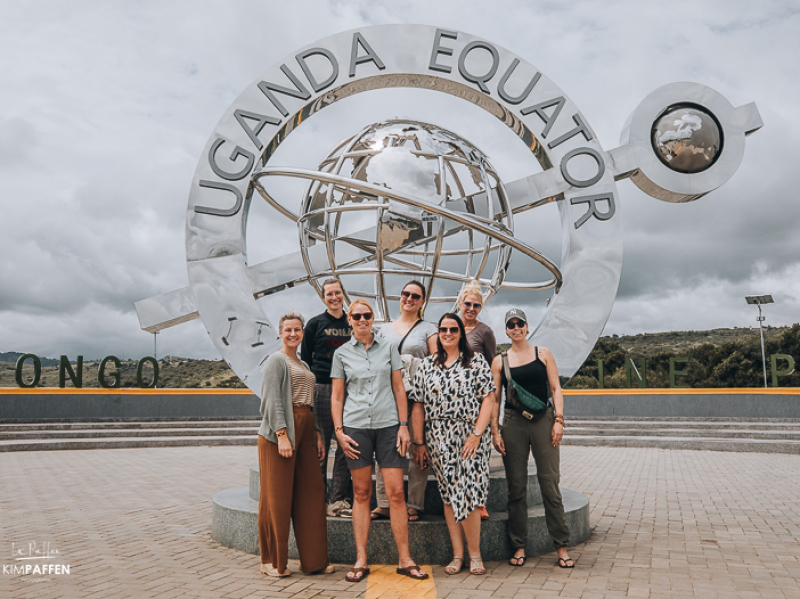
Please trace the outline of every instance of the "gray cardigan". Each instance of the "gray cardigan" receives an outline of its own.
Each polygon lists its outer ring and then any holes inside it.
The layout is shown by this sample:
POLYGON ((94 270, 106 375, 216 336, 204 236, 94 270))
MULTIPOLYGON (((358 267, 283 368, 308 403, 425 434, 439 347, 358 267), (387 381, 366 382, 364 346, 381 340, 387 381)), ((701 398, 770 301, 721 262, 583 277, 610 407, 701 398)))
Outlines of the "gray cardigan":
MULTIPOLYGON (((274 432, 285 428, 293 449, 296 447, 292 401, 291 376, 287 356, 279 351, 270 355, 265 364, 261 395, 260 412, 262 416, 262 421, 258 434, 270 441, 277 443, 277 437, 274 432)), ((315 414, 315 429, 319 429, 315 414)), ((308 369, 308 364, 303 363, 308 369)))

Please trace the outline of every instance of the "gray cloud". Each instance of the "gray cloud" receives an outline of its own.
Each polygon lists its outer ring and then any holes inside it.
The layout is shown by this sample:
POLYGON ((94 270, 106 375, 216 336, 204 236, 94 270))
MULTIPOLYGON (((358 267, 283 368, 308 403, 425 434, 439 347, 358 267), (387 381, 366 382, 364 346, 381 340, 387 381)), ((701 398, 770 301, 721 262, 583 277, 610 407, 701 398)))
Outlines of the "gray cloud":
MULTIPOLYGON (((0 349, 54 355, 65 352, 97 357, 110 353, 133 357, 152 352, 152 336, 139 330, 132 302, 186 285, 184 223, 188 188, 206 140, 226 108, 255 77, 298 47, 336 32, 375 23, 430 23, 479 35, 525 57, 564 90, 582 110, 606 150, 617 146, 623 122, 647 93, 671 81, 699 81, 717 89, 736 106, 756 101, 767 126, 748 140, 742 167, 726 186, 690 205, 668 205, 643 195, 629 182, 619 182, 625 230, 625 257, 620 292, 606 330, 619 333, 740 325, 754 318, 741 296, 754 291, 773 292, 777 302, 768 314, 771 324, 790 324, 800 312, 800 242, 795 174, 800 132, 795 100, 800 94, 798 9, 792 1, 694 3, 690 20, 675 5, 621 0, 600 3, 581 0, 530 4, 504 0, 488 5, 478 1, 328 2, 306 0, 284 5, 252 1, 219 2, 65 3, 50 1, 4 7, 0 39, 4 84, 0 90, 0 203, 0 349)), ((509 133, 497 131, 478 109, 417 92, 355 99, 329 109, 327 122, 313 118, 287 141, 280 160, 312 168, 336 143, 372 121, 399 116, 426 118, 463 134, 489 155, 503 178, 510 181, 531 171, 530 156, 522 157, 509 133)), ((159 335, 160 353, 212 357, 217 355, 198 320, 159 335)), ((250 222, 253 262, 282 254, 275 237, 262 235, 271 228, 269 211, 259 205, 250 222)), ((545 238, 551 217, 530 225, 546 254, 558 253, 556 240, 545 238)), ((277 239, 295 239, 288 228, 277 239)))

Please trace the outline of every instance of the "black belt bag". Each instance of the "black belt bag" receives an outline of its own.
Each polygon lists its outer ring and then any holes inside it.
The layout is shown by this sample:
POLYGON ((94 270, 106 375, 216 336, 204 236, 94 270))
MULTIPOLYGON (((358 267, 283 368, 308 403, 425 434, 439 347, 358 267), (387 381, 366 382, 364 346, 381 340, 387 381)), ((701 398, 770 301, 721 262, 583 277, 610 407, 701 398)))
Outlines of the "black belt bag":
POLYGON ((518 412, 524 417, 529 420, 534 420, 539 418, 546 413, 549 404, 528 391, 514 381, 511 377, 507 353, 501 353, 505 377, 507 382, 506 393, 506 406, 518 412))

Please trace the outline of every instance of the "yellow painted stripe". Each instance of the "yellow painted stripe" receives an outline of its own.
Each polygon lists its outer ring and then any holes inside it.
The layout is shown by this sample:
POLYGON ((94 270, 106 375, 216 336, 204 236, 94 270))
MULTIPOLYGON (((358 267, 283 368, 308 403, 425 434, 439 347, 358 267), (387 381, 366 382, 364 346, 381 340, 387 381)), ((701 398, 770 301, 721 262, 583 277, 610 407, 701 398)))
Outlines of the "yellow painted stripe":
POLYGON ((371 565, 367 583, 366 599, 398 599, 402 598, 415 599, 437 599, 434 578, 430 566, 421 566, 429 575, 428 579, 421 581, 397 574, 395 565, 371 565))
MULTIPOLYGON (((155 389, 125 388, 113 389, 91 388, 78 389, 74 388, 11 388, 0 388, 0 394, 41 395, 57 394, 70 395, 74 394, 95 395, 254 395, 249 389, 197 389, 159 388, 155 389)), ((739 395, 743 394, 756 395, 800 395, 800 388, 794 387, 781 387, 777 388, 707 388, 685 389, 663 389, 659 388, 645 389, 567 389, 563 391, 564 396, 581 395, 739 395)))
POLYGON ((656 389, 566 389, 562 392, 565 396, 576 395, 739 395, 743 394, 758 395, 800 395, 800 388, 782 387, 777 388, 714 388, 664 389, 660 388, 656 389))
POLYGON ((254 395, 249 389, 192 389, 158 388, 154 389, 126 388, 113 389, 91 388, 78 389, 74 388, 0 388, 0 394, 35 395, 254 395))

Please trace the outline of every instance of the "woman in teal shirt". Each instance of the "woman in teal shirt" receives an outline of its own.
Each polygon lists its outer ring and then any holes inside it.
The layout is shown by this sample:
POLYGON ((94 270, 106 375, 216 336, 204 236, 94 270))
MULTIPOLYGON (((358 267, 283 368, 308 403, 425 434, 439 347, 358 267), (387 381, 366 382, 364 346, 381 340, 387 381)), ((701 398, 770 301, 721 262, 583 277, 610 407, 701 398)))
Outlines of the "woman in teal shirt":
POLYGON ((410 444, 407 417, 407 399, 402 380, 400 357, 396 346, 373 332, 373 309, 367 301, 358 299, 352 303, 348 311, 348 319, 353 331, 352 339, 335 351, 331 370, 332 388, 332 414, 337 440, 345 453, 353 482, 354 502, 352 515, 357 555, 356 562, 346 576, 349 582, 360 582, 369 572, 367 561, 367 542, 370 525, 370 502, 372 491, 372 465, 375 458, 381 467, 390 504, 390 517, 399 555, 398 573, 420 580, 426 579, 429 575, 416 565, 409 554, 407 513, 404 493, 403 472, 408 462, 405 456, 410 444))

